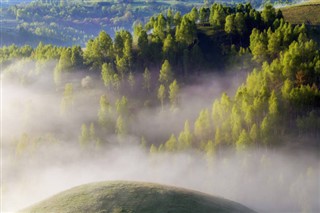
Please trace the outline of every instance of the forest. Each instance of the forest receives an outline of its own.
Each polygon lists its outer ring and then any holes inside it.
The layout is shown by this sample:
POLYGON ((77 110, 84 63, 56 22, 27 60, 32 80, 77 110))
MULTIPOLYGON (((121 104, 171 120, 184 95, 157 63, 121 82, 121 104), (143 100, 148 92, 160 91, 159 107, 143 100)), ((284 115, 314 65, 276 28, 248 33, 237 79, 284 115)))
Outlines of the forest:
MULTIPOLYGON (((210 179, 219 180, 218 175, 232 175, 232 171, 239 170, 238 175, 229 178, 244 186, 222 194, 242 202, 258 211, 276 211, 317 212, 320 208, 318 201, 320 196, 319 187, 320 95, 320 46, 314 38, 313 27, 307 24, 292 24, 284 20, 282 11, 266 3, 262 10, 257 10, 250 3, 233 5, 214 3, 208 3, 200 6, 188 7, 189 11, 185 12, 170 8, 151 16, 144 22, 135 22, 131 32, 121 27, 112 35, 102 29, 97 36, 82 37, 86 40, 84 48, 80 44, 59 46, 41 42, 37 46, 27 45, 1 46, 0 51, 1 77, 3 92, 3 141, 5 169, 4 184, 8 178, 8 188, 13 184, 9 181, 15 171, 22 174, 21 185, 32 177, 24 167, 37 169, 53 164, 58 167, 71 160, 86 166, 88 162, 100 162, 101 156, 108 156, 104 164, 110 164, 113 160, 110 156, 116 155, 130 157, 137 148, 142 162, 150 161, 159 173, 163 172, 164 161, 178 168, 182 158, 184 168, 193 167, 205 181, 198 186, 212 192, 211 186, 217 191, 225 189, 215 185, 210 179), (251 184, 256 188, 266 193, 261 195, 264 202, 241 196, 251 184), (287 198, 270 207, 280 195, 287 198)), ((54 12, 60 20, 84 15, 73 12, 76 4, 63 7, 72 14, 61 11, 54 12)), ((37 15, 27 16, 28 6, 22 11, 9 9, 19 19, 37 21, 37 15)), ((91 10, 82 10, 89 17, 115 13, 111 9, 116 5, 98 7, 104 12, 88 14, 91 10)), ((32 3, 52 10, 58 9, 42 3, 32 3)), ((136 9, 131 15, 137 19, 141 11, 136 9)), ((13 192, 5 187, 4 191, 11 198, 13 192)), ((15 201, 10 201, 7 208, 11 208, 15 201)), ((16 203, 20 208, 28 203, 16 203)), ((133 160, 133 167, 141 162, 133 160)), ((186 176, 191 180, 193 176, 187 172, 186 176)), ((63 31, 68 37, 70 32, 63 31)))
MULTIPOLYGON (((81 45, 83 48, 88 40, 97 36, 101 30, 105 30, 113 39, 116 31, 124 29, 132 32, 132 27, 138 23, 145 24, 153 15, 170 9, 175 12, 179 11, 183 15, 187 13, 194 7, 201 7, 202 3, 208 6, 215 1, 192 0, 178 1, 169 0, 163 1, 153 1, 137 0, 133 1, 103 0, 27 0, 11 0, 7 2, 3 0, 0 7, 2 24, 2 42, 0 46, 14 44, 21 46, 28 44, 34 47, 41 41, 47 44, 53 44, 61 46, 81 45)), ((267 2, 256 0, 258 1, 251 1, 252 7, 257 8, 267 2)), ((245 1, 220 1, 230 5, 243 2, 245 1)), ((284 4, 282 1, 272 1, 273 3, 284 4)), ((286 5, 294 2, 292 1, 286 1, 286 5)))

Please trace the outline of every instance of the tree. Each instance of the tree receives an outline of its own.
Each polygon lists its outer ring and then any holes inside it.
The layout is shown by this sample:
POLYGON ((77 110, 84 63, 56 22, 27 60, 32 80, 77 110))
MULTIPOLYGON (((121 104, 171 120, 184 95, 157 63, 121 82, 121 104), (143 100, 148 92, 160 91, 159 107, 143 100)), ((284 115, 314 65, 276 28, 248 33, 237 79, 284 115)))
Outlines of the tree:
POLYGON ((179 86, 176 80, 175 80, 170 84, 169 89, 169 99, 171 104, 171 108, 173 109, 177 107, 178 102, 179 86))
POLYGON ((276 127, 273 127, 271 121, 270 123, 270 118, 267 116, 266 115, 262 121, 260 128, 262 142, 266 145, 270 145, 270 144, 272 141, 272 128, 274 128, 276 127))
POLYGON ((135 78, 132 72, 130 72, 128 76, 128 83, 130 86, 130 87, 132 91, 135 85, 135 78))
POLYGON ((236 15, 233 14, 229 15, 226 17, 225 26, 224 30, 229 34, 234 34, 236 31, 235 16, 236 15))
POLYGON ((185 150, 190 149, 192 145, 192 141, 193 137, 191 132, 190 131, 190 127, 189 122, 190 121, 186 120, 184 125, 184 129, 179 135, 178 140, 178 144, 179 150, 185 150))
POLYGON ((210 11, 206 8, 205 7, 201 7, 199 11, 199 16, 200 24, 203 24, 208 22, 209 20, 210 11))
POLYGON ((119 115, 117 120, 116 122, 116 126, 115 131, 118 136, 122 136, 126 134, 127 132, 127 128, 126 123, 123 118, 122 115, 119 115))
POLYGON ((147 69, 149 68, 145 68, 143 75, 143 88, 147 90, 147 92, 150 92, 151 74, 149 70, 147 69))
POLYGON ((236 25, 236 30, 239 35, 243 35, 247 33, 247 27, 245 21, 245 17, 242 12, 237 12, 234 19, 235 27, 236 25))
POLYGON ((272 33, 268 40, 268 44, 267 48, 269 53, 272 58, 274 58, 280 53, 281 49, 281 39, 278 35, 277 33, 272 33))
POLYGON ((93 122, 90 123, 89 132, 89 137, 91 141, 95 141, 96 139, 95 127, 93 122))
POLYGON ((125 57, 121 57, 117 56, 116 59, 116 66, 121 78, 121 80, 125 78, 124 77, 129 70, 129 65, 128 61, 125 57))
POLYGON ((213 4, 211 8, 209 19, 210 24, 215 28, 219 29, 224 28, 225 19, 227 15, 222 4, 213 4))
POLYGON ((115 73, 115 72, 111 63, 104 63, 102 66, 101 75, 104 85, 110 89, 112 85, 113 81, 113 77, 115 73))
POLYGON ((181 43, 184 47, 185 46, 192 44, 196 38, 196 24, 188 19, 187 16, 183 16, 182 20, 180 24, 181 25, 176 26, 176 31, 175 33, 176 41, 181 43))
POLYGON ((154 35, 159 36, 160 39, 163 40, 165 39, 166 35, 166 29, 167 23, 165 18, 162 13, 160 13, 157 18, 158 19, 154 22, 153 31, 154 35))
POLYGON ((163 54, 164 58, 172 62, 174 61, 175 48, 175 44, 174 40, 171 35, 172 34, 168 34, 165 40, 164 41, 162 49, 163 54))
POLYGON ((200 112, 199 116, 196 120, 194 124, 194 133, 195 137, 200 141, 198 142, 203 142, 211 138, 212 134, 211 136, 212 131, 210 118, 209 114, 209 110, 205 109, 200 112))
POLYGON ((197 22, 199 18, 199 14, 197 8, 195 7, 193 7, 191 11, 188 15, 190 20, 193 22, 197 22))
POLYGON ((87 146, 87 145, 89 141, 89 134, 87 128, 88 127, 84 124, 82 124, 81 129, 81 135, 79 137, 79 142, 82 147, 87 146))
POLYGON ((174 134, 171 134, 170 138, 167 140, 164 146, 166 151, 171 152, 173 152, 177 150, 177 140, 174 134))
POLYGON ((279 114, 279 105, 278 100, 276 96, 274 89, 271 93, 271 95, 268 102, 269 106, 269 115, 273 117, 277 117, 279 114))
POLYGON ((117 99, 115 104, 116 106, 116 110, 118 114, 123 116, 127 116, 129 112, 128 107, 128 100, 126 96, 122 96, 122 98, 121 99, 117 99))
POLYGON ((71 58, 72 66, 75 68, 80 68, 83 64, 83 52, 80 46, 73 46, 71 50, 71 58))
POLYGON ((181 14, 178 10, 178 12, 176 12, 173 19, 174 19, 174 25, 176 26, 180 25, 181 21, 181 14))
POLYGON ((269 26, 273 23, 276 18, 276 13, 275 9, 271 4, 267 4, 262 11, 261 15, 262 19, 265 23, 268 27, 269 26))
POLYGON ((255 124, 254 123, 250 130, 249 134, 250 138, 253 143, 257 143, 259 138, 259 135, 258 126, 255 124))
POLYGON ((64 48, 61 53, 60 56, 59 61, 56 66, 54 72, 54 84, 55 82, 56 86, 59 86, 61 82, 61 77, 63 72, 69 71, 72 67, 72 60, 71 49, 69 48, 64 48))
POLYGON ((241 132, 241 133, 238 140, 237 139, 236 146, 236 150, 238 151, 242 151, 244 150, 249 146, 250 142, 250 138, 247 132, 245 132, 247 131, 243 129, 241 132))
POLYGON ((171 66, 168 60, 165 60, 163 64, 162 65, 160 72, 159 78, 159 82, 162 84, 167 85, 171 82, 173 78, 173 74, 171 66))
POLYGON ((161 103, 161 107, 163 111, 164 108, 164 101, 166 97, 166 93, 165 86, 162 84, 161 84, 158 90, 158 94, 157 96, 161 103))
POLYGON ((147 61, 148 57, 148 52, 149 44, 147 32, 144 30, 142 30, 139 35, 138 40, 138 55, 145 61, 147 61))
POLYGON ((134 24, 133 29, 133 43, 136 47, 137 46, 139 37, 143 29, 143 27, 141 23, 142 22, 137 22, 137 20, 134 24))
POLYGON ((64 113, 68 110, 73 107, 74 101, 73 89, 73 85, 72 83, 69 83, 65 84, 65 86, 63 96, 61 103, 61 112, 64 113))
POLYGON ((153 143, 150 147, 150 152, 149 150, 150 154, 154 154, 157 153, 158 149, 157 148, 153 143))
POLYGON ((102 95, 100 98, 100 107, 98 113, 98 120, 99 124, 103 127, 108 127, 108 123, 110 122, 109 118, 111 111, 111 106, 108 99, 106 95, 102 95))
POLYGON ((113 43, 111 38, 105 31, 101 31, 98 36, 94 39, 89 40, 86 46, 86 49, 83 55, 86 64, 91 65, 93 69, 100 69, 103 63, 108 62, 106 63, 113 61, 114 57, 114 52, 113 43))

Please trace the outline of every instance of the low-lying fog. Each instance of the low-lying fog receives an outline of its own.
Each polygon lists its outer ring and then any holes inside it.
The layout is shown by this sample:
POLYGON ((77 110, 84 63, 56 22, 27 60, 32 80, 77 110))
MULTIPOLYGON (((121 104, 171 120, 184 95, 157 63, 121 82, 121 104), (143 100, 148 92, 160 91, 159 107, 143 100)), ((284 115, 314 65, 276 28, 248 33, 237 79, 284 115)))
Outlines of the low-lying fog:
MULTIPOLYGON (((92 77, 94 87, 86 90, 80 86, 79 74, 73 78, 74 100, 73 110, 67 115, 60 114, 60 104, 64 89, 56 89, 52 82, 52 74, 40 74, 39 79, 23 86, 6 78, 4 71, 2 78, 2 163, 2 212, 14 212, 59 192, 81 184, 98 181, 117 180, 126 180, 145 181, 172 185, 196 190, 236 201, 260 212, 315 212, 320 210, 319 201, 320 181, 319 156, 318 151, 299 150, 288 148, 265 151, 249 150, 241 154, 227 151, 209 159, 204 155, 192 150, 184 153, 164 153, 150 154, 148 149, 140 145, 141 136, 144 136, 150 145, 154 141, 159 145, 159 139, 164 140, 168 139, 172 133, 177 133, 183 129, 184 120, 189 119, 191 124, 203 108, 211 108, 213 100, 219 97, 225 90, 231 97, 237 87, 245 80, 245 75, 224 74, 225 76, 212 75, 199 78, 191 85, 181 85, 180 100, 180 109, 172 113, 169 109, 161 113, 161 107, 137 107, 130 112, 134 114, 130 135, 119 138, 113 133, 106 133, 103 139, 110 144, 99 149, 80 147, 78 140, 82 123, 96 122, 100 96, 105 94, 114 101, 118 96, 101 86, 101 81, 92 77), (17 143, 22 137, 36 139, 34 144, 17 143)), ((130 94, 128 98, 133 103, 141 94, 130 94)))

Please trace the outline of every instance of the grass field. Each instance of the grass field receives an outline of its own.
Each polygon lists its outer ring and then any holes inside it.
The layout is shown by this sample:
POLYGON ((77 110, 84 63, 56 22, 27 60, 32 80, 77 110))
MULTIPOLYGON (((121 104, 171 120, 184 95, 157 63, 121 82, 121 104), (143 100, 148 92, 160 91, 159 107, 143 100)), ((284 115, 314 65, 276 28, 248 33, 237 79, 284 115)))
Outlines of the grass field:
POLYGON ((294 24, 301 24, 303 23, 313 25, 320 25, 320 0, 312 0, 307 2, 286 7, 281 8, 282 12, 285 19, 287 21, 294 24))
POLYGON ((244 212, 249 213, 254 211, 238 203, 221 198, 212 196, 198 192, 179 188, 150 183, 119 181, 103 182, 88 184, 73 188, 56 195, 20 212, 46 213, 57 212, 61 213, 72 212, 82 213, 93 212, 97 213, 107 212, 114 213, 118 212, 143 213, 163 213, 172 212, 177 213, 226 212, 244 212))

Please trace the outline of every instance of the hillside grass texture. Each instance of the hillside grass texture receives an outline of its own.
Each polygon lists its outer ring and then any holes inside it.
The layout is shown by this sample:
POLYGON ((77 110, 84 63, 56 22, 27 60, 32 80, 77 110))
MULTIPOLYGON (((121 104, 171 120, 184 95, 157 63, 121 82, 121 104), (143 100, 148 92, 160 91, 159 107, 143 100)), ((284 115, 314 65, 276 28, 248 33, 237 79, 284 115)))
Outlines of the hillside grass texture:
POLYGON ((82 185, 60 193, 50 198, 19 212, 45 213, 54 212, 65 213, 70 212, 84 213, 93 212, 98 213, 107 212, 114 213, 118 212, 135 213, 164 213, 168 212, 181 213, 222 212, 220 213, 235 212, 242 212, 249 213, 254 211, 238 203, 225 199, 190 190, 150 183, 119 181, 114 181, 110 182, 101 182, 82 185))
POLYGON ((282 8, 281 9, 281 10, 286 21, 287 21, 294 24, 301 24, 303 23, 311 25, 320 25, 320 0, 313 0, 311 1, 282 8))

